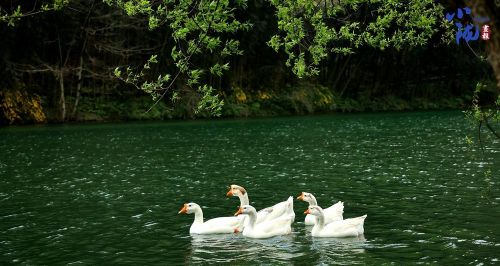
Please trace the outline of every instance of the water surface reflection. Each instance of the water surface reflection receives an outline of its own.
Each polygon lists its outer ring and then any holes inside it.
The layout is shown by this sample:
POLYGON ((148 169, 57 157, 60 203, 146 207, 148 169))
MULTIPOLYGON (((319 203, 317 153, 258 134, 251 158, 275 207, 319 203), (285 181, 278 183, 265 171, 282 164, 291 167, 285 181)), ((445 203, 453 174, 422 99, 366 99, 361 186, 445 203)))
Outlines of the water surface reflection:
POLYGON ((226 235, 192 235, 190 250, 187 254, 186 260, 190 262, 197 262, 210 261, 215 263, 246 262, 254 261, 255 262, 265 259, 266 261, 283 262, 291 261, 296 257, 304 255, 299 245, 295 241, 295 235, 293 234, 266 239, 253 239, 244 237, 240 234, 226 235))
POLYGON ((391 263, 452 265, 475 264, 498 264, 500 241, 500 212, 495 212, 499 206, 500 140, 484 142, 484 151, 468 145, 464 139, 468 129, 462 114, 458 112, 424 112, 416 113, 343 115, 235 121, 231 120, 182 123, 152 123, 4 128, 0 129, 0 264, 54 265, 77 262, 92 265, 124 264, 141 265, 177 265, 198 263, 263 265, 358 264, 386 265, 391 263), (365 239, 315 239, 303 223, 305 203, 295 202, 296 222, 292 225, 293 235, 263 240, 252 240, 239 235, 190 236, 188 232, 194 217, 176 215, 183 202, 198 202, 202 207, 206 219, 231 215, 236 211, 238 199, 225 197, 228 184, 243 184, 249 193, 251 204, 259 210, 303 191, 314 192, 320 204, 326 206, 340 200, 345 202, 344 217, 348 218, 368 214, 365 224, 365 239))

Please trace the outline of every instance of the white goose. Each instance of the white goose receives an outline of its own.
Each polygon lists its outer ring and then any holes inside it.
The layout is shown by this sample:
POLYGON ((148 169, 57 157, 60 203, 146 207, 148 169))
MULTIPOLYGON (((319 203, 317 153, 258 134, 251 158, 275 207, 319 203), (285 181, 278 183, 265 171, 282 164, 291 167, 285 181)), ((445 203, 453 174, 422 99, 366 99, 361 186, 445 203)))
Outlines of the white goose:
MULTIPOLYGON (((292 217, 292 222, 294 221, 295 215, 293 208, 293 197, 290 196, 287 200, 276 204, 270 207, 265 208, 257 212, 257 216, 256 223, 260 223, 265 221, 269 221, 284 216, 288 217, 292 217)), ((249 200, 247 191, 243 187, 236 185, 231 185, 227 193, 227 197, 236 196, 240 199, 240 207, 242 206, 249 205, 249 200)))
POLYGON ((317 221, 313 228, 311 232, 312 236, 317 237, 356 237, 362 235, 364 232, 364 221, 367 215, 362 216, 339 221, 335 221, 325 225, 325 220, 324 213, 322 208, 318 206, 309 206, 307 210, 303 214, 310 214, 316 216, 317 221))
MULTIPOLYGON (((343 220, 343 215, 344 203, 340 201, 323 210, 325 218, 325 224, 335 221, 343 220)), ((312 206, 318 206, 316 199, 313 194, 307 192, 303 192, 296 198, 309 203, 309 207, 312 206)), ((305 216, 305 225, 316 225, 316 219, 313 215, 309 214, 305 216)))
POLYGON ((197 204, 192 202, 190 203, 185 203, 182 208, 178 213, 195 214, 194 220, 189 230, 190 234, 212 234, 229 233, 233 233, 236 228, 241 228, 243 221, 243 217, 221 217, 203 221, 203 213, 201 207, 197 204))
MULTIPOLYGON (((245 227, 243 231, 243 236, 253 238, 268 238, 280 235, 285 235, 291 233, 291 223, 293 222, 293 218, 290 216, 282 216, 272 220, 264 221, 260 223, 257 223, 257 213, 254 207, 248 205, 244 205, 239 208, 235 215, 243 214, 247 214, 249 222, 245 227)), ((235 233, 239 232, 239 228, 234 230, 235 233)))

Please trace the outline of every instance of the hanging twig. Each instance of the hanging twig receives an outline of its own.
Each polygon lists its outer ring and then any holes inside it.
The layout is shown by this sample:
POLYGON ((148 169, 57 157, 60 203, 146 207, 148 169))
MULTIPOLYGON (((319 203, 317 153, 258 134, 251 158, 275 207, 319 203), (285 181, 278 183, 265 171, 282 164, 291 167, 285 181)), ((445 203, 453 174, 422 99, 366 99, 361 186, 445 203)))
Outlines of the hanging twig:
MULTIPOLYGON (((147 113, 151 111, 153 107, 154 107, 163 99, 178 77, 181 73, 183 68, 179 68, 179 69, 174 77, 167 87, 165 88, 163 93, 160 96, 153 104, 145 113, 147 113)), ((210 20, 207 28, 204 32, 204 35, 200 37, 195 47, 191 52, 186 59, 186 64, 188 63, 192 56, 196 51, 201 43, 208 34, 208 32, 210 29, 212 25, 213 19, 214 21, 215 12, 213 12, 213 14, 210 20)), ((219 0, 217 0, 215 8, 215 10, 217 10, 219 5, 219 0)), ((204 29, 199 28, 202 30, 204 29)))

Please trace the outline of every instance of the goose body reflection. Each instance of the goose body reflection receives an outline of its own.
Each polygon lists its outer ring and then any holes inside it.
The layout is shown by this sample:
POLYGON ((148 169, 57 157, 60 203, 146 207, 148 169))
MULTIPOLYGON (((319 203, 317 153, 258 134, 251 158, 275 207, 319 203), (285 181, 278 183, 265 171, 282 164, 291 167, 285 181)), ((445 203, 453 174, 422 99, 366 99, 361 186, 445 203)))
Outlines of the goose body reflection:
POLYGON ((202 263, 208 262, 218 264, 225 264, 229 263, 238 265, 244 262, 254 262, 258 264, 264 260, 269 262, 274 265, 288 263, 294 259, 305 256, 305 252, 301 248, 301 242, 294 238, 294 234, 290 234, 264 239, 245 238, 242 234, 220 234, 202 235, 196 234, 189 237, 191 245, 185 248, 187 251, 185 260, 185 264, 202 263))

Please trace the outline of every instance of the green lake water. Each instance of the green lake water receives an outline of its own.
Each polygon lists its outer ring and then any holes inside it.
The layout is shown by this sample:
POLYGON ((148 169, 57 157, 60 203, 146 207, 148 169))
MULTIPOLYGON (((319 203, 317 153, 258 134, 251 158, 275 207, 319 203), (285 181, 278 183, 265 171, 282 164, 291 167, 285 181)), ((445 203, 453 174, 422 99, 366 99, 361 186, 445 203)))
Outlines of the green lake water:
POLYGON ((320 116, 245 120, 15 127, 0 129, 0 264, 49 265, 156 265, 209 263, 218 264, 293 264, 297 265, 318 264, 430 264, 449 265, 466 264, 479 265, 500 264, 500 142, 485 141, 484 151, 465 142, 465 135, 474 133, 460 112, 417 112, 320 116), (243 185, 247 190, 252 203, 258 210, 306 191, 315 195, 320 205, 327 207, 338 200, 345 201, 344 218, 367 214, 364 237, 340 239, 316 239, 303 224, 306 203, 295 201, 296 220, 290 235, 263 240, 246 239, 241 235, 190 236, 188 232, 194 216, 176 214, 185 202, 196 202, 203 207, 205 218, 233 215, 239 204, 238 199, 225 197, 229 184, 243 185), (489 181, 484 174, 490 170, 489 181))

